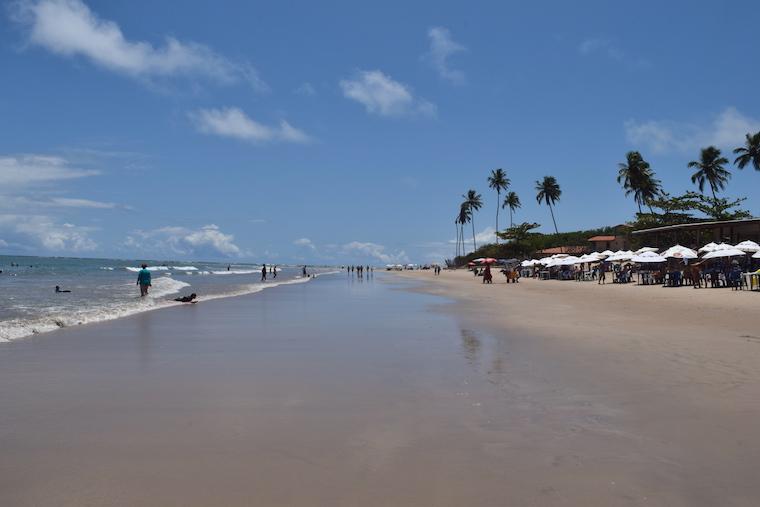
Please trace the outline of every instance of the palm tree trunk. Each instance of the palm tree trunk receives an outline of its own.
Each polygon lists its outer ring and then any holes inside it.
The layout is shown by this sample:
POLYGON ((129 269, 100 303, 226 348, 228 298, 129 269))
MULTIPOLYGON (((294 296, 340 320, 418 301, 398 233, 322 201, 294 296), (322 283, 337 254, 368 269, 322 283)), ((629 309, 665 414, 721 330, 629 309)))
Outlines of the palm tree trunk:
POLYGON ((553 212, 552 206, 553 205, 549 204, 550 211, 555 229, 555 233, 559 234, 558 233, 558 230, 553 212))
POLYGON ((456 235, 455 255, 455 258, 459 256, 459 229, 458 224, 455 223, 456 235))
POLYGON ((474 217, 471 221, 472 227, 473 238, 473 242, 474 250, 473 251, 477 250, 475 238, 474 219, 474 217))
MULTIPOLYGON (((499 224, 499 217, 500 197, 500 193, 501 192, 497 191, 497 200, 496 221, 496 231, 498 234, 499 224)), ((496 235, 496 243, 498 246, 499 240, 498 235, 496 235)))
POLYGON ((510 215, 510 227, 514 227, 513 218, 513 214, 511 205, 509 209, 510 215))

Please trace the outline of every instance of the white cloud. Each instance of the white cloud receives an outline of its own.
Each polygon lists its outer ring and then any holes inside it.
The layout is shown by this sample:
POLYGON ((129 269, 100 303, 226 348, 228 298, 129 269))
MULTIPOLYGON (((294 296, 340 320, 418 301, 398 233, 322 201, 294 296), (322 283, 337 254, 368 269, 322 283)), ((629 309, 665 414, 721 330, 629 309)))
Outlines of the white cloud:
POLYGON ((651 120, 645 121, 627 120, 624 125, 626 139, 636 147, 642 147, 650 150, 655 153, 682 152, 692 152, 709 145, 714 145, 725 150, 729 150, 743 144, 745 134, 760 131, 760 120, 745 116, 733 107, 728 107, 711 120, 706 121, 699 124, 666 120, 651 120))
POLYGON ((204 45, 191 42, 182 42, 172 37, 167 37, 163 46, 155 47, 149 42, 128 40, 115 22, 99 18, 80 0, 22 0, 16 4, 13 18, 27 29, 29 43, 46 49, 56 54, 71 57, 81 56, 104 68, 134 77, 147 78, 178 76, 203 76, 222 83, 247 82, 256 90, 265 91, 267 87, 250 64, 232 62, 204 45))
POLYGON ((339 83, 345 97, 363 105, 368 113, 384 116, 398 116, 419 114, 433 117, 436 113, 436 106, 428 101, 414 96, 412 90, 406 85, 393 79, 379 70, 371 71, 358 71, 352 79, 344 79, 339 83))
POLYGON ((293 244, 297 246, 302 247, 308 248, 312 250, 316 250, 316 246, 314 244, 310 239, 306 238, 301 238, 294 241, 293 244))
POLYGON ((58 157, 39 155, 24 155, 13 157, 0 157, 0 188, 11 187, 15 188, 86 177, 100 174, 96 171, 70 167, 66 160, 58 157))
POLYGON ((86 199, 76 198, 63 198, 59 197, 50 199, 50 204, 54 206, 64 207, 79 208, 104 209, 113 209, 119 207, 119 204, 108 202, 103 202, 86 199))
POLYGON ((299 95, 309 96, 313 96, 317 94, 317 92, 313 85, 308 82, 305 82, 295 89, 293 92, 299 95))
POLYGON ((96 242, 89 237, 91 228, 77 226, 69 223, 58 223, 48 216, 38 215, 25 215, 3 214, 0 217, 0 231, 6 237, 14 237, 18 239, 17 243, 26 244, 30 240, 34 243, 32 247, 41 247, 47 250, 57 252, 77 252, 90 251, 97 248, 96 242))
POLYGON ((193 112, 189 115, 198 130, 204 133, 259 143, 278 141, 300 143, 306 143, 310 141, 309 136, 302 131, 294 127, 282 119, 277 127, 268 126, 257 122, 249 117, 241 110, 237 108, 224 108, 222 109, 201 109, 193 112))
POLYGON ((217 225, 211 224, 197 229, 189 229, 184 227, 168 226, 149 231, 137 230, 127 237, 124 243, 125 247, 162 254, 177 254, 181 255, 200 254, 206 254, 221 255, 231 257, 238 257, 243 255, 243 251, 235 244, 233 235, 223 233, 217 225))
POLYGON ((583 55, 586 56, 596 53, 603 54, 615 60, 622 60, 624 57, 624 53, 607 39, 593 38, 582 41, 578 48, 579 52, 583 55))
POLYGON ((362 256, 372 258, 384 263, 394 263, 409 262, 409 258, 403 250, 393 253, 387 252, 385 246, 370 242, 363 242, 353 241, 342 246, 343 253, 362 256))
POLYGON ((466 51, 465 47, 454 41, 449 30, 444 27, 434 27, 428 30, 428 36, 430 44, 429 53, 425 56, 441 77, 455 84, 459 84, 463 83, 465 79, 464 75, 461 71, 450 67, 449 58, 457 53, 466 51))
MULTIPOLYGON (((488 226, 481 231, 475 234, 475 240, 477 245, 480 246, 487 244, 496 242, 495 227, 488 226)), ((465 228, 464 242, 466 250, 467 249, 472 247, 472 234, 465 228)), ((456 243, 456 239, 451 239, 448 241, 451 245, 456 243)))

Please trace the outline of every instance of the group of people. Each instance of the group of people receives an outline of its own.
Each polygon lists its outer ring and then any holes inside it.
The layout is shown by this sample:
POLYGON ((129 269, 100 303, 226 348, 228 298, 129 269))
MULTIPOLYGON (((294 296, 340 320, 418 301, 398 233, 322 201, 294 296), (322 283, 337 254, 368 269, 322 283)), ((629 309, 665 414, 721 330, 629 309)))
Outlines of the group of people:
POLYGON ((433 266, 434 274, 434 275, 439 276, 441 272, 441 268, 439 265, 435 265, 433 266))
MULTIPOLYGON (((267 280, 267 268, 266 264, 262 264, 261 277, 261 281, 264 282, 267 280)), ((269 270, 269 274, 272 275, 272 279, 276 279, 277 275, 277 267, 276 265, 274 266, 270 266, 269 270)))
POLYGON ((361 265, 357 266, 350 265, 346 267, 347 273, 350 274, 356 273, 359 278, 362 278, 366 272, 368 277, 374 273, 374 267, 368 266, 370 265, 364 266, 361 265))

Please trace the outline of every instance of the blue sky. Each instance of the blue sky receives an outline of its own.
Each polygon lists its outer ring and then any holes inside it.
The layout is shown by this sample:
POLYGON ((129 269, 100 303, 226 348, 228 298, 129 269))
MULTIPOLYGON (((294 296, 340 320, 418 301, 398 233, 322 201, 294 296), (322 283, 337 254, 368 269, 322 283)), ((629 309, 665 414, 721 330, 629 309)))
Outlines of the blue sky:
MULTIPOLYGON (((6 253, 329 263, 356 262, 425 262, 453 255, 454 219, 462 194, 472 187, 482 192, 486 206, 474 219, 481 240, 492 232, 496 201, 485 180, 491 168, 504 167, 524 205, 515 220, 540 222, 546 232, 552 227, 548 211, 535 203, 534 180, 554 174, 564 190, 556 211, 560 231, 611 225, 631 219, 636 207, 615 182, 617 166, 630 148, 640 150, 670 193, 692 189, 686 163, 698 157, 699 148, 713 143, 727 151, 741 144, 745 133, 760 130, 756 21, 760 12, 757 2, 512 2, 469 3, 351 2, 111 2, 68 0, 6 2, 0 20, 0 250, 6 253)), ((726 196, 748 196, 747 209, 760 216, 760 172, 733 169, 726 196)))

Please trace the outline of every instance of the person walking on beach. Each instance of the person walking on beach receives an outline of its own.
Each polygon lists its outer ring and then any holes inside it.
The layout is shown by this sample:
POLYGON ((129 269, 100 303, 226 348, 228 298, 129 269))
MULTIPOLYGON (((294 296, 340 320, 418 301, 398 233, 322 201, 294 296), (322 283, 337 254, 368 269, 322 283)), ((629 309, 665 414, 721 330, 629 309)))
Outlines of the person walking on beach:
POLYGON ((605 263, 604 261, 601 261, 598 268, 599 272, 598 280, 598 284, 606 284, 605 263))
POLYGON ((267 271, 266 264, 263 264, 261 274, 261 281, 263 282, 267 281, 266 280, 267 271))
POLYGON ((140 288, 140 294, 142 298, 148 295, 149 289, 151 286, 151 273, 147 268, 147 264, 141 264, 141 269, 138 273, 137 284, 140 288))

